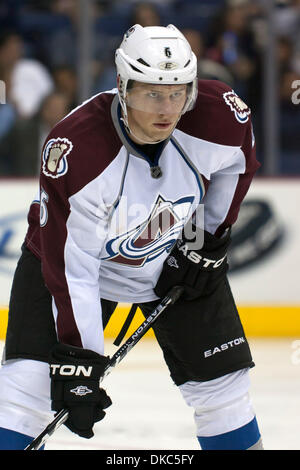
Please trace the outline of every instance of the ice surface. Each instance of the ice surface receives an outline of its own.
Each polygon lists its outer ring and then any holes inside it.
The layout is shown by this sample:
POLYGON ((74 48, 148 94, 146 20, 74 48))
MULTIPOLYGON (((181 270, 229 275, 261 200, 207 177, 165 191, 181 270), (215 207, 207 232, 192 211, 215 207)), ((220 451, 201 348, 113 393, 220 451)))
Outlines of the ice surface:
MULTIPOLYGON (((159 450, 199 450, 198 442, 195 436, 195 427, 193 419, 193 410, 185 404, 178 389, 173 385, 159 348, 153 339, 142 339, 105 379, 103 383, 114 404, 107 410, 107 415, 103 421, 95 425, 95 437, 89 440, 80 438, 72 433, 63 425, 48 439, 46 449, 51 450, 138 450, 146 449, 159 450)), ((300 450, 300 342, 297 338, 271 339, 250 338, 249 340, 256 366, 251 372, 251 394, 261 431, 265 449, 270 450, 300 450)), ((107 341, 106 354, 112 355, 117 349, 107 341)))

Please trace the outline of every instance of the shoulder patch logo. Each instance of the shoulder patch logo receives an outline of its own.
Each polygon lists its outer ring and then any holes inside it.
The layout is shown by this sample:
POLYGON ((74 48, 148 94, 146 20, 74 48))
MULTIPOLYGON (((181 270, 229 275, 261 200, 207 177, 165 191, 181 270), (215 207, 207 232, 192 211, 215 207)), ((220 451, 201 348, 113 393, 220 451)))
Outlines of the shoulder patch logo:
POLYGON ((47 143, 44 149, 42 157, 42 170, 45 175, 52 178, 58 178, 66 174, 68 170, 68 166, 67 157, 71 151, 73 147, 73 143, 66 138, 57 138, 55 139, 50 139, 47 143))
POLYGON ((230 108, 232 112, 234 112, 235 116, 238 121, 239 122, 243 124, 247 122, 249 118, 249 116, 251 112, 250 108, 246 105, 238 95, 232 90, 223 94, 223 99, 224 97, 225 102, 230 108))

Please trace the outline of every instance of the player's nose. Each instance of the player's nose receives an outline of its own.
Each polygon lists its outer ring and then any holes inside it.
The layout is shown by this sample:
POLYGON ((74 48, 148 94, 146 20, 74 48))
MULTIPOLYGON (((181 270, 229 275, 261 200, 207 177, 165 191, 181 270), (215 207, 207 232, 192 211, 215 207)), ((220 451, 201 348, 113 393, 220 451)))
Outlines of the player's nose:
POLYGON ((177 112, 177 108, 175 104, 168 98, 166 98, 160 102, 159 107, 159 114, 162 115, 169 115, 176 114, 177 112))

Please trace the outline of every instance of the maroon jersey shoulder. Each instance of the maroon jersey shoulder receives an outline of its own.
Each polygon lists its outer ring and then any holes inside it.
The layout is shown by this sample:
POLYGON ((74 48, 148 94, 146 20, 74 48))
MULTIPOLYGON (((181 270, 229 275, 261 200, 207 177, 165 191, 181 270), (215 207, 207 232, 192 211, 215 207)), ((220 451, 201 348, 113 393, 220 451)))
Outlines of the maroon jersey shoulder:
POLYGON ((71 196, 104 171, 118 153, 122 145, 112 121, 111 112, 111 104, 115 95, 110 93, 100 93, 74 110, 54 127, 50 133, 44 145, 41 166, 41 178, 47 177, 57 181, 67 180, 68 192, 71 196))
MULTIPOLYGON (((49 134, 43 147, 41 162, 41 174, 40 178, 41 190, 41 208, 43 208, 43 190, 47 195, 51 190, 51 201, 59 198, 60 203, 65 205, 67 211, 67 199, 80 190, 104 171, 107 166, 111 163, 121 148, 122 144, 115 130, 111 116, 111 105, 115 95, 110 93, 103 93, 97 95, 74 110, 55 126, 49 134)), ((40 223, 40 204, 31 204, 28 215, 28 229, 26 237, 27 246, 39 259, 41 256, 40 223)))
POLYGON ((217 80, 199 80, 198 85, 198 96, 194 108, 190 111, 183 115, 177 127, 180 130, 192 136, 218 144, 234 146, 241 146, 244 140, 245 134, 251 118, 251 112, 249 108, 229 86, 224 83, 217 80))

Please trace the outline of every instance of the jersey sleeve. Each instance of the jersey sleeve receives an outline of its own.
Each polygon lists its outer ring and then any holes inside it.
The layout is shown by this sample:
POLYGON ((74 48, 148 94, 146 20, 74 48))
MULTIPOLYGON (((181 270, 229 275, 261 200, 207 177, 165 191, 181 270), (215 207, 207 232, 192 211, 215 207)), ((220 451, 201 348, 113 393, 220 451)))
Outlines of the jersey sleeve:
POLYGON ((40 183, 40 199, 41 205, 40 226, 42 268, 45 283, 53 298, 53 309, 56 325, 58 340, 66 344, 86 348, 103 354, 103 336, 99 281, 100 259, 100 253, 105 238, 107 222, 105 205, 101 199, 101 189, 97 178, 91 179, 85 177, 85 170, 78 168, 78 162, 84 158, 82 146, 64 135, 62 138, 58 130, 50 135, 44 147, 40 183))
POLYGON ((256 151, 255 140, 253 132, 251 117, 248 118, 247 124, 240 124, 246 127, 240 146, 233 155, 231 161, 226 162, 216 171, 212 174, 206 194, 202 202, 204 205, 204 226, 206 230, 217 236, 221 236, 227 228, 231 226, 236 222, 242 202, 246 195, 256 172, 260 165, 256 158, 256 151))
POLYGON ((240 207, 247 193, 253 178, 260 165, 256 157, 256 148, 251 117, 251 110, 228 85, 217 80, 199 80, 197 103, 193 110, 185 114, 179 125, 181 130, 186 133, 206 142, 215 147, 215 154, 213 159, 206 164, 207 168, 204 173, 200 164, 199 171, 203 174, 205 179, 206 193, 201 202, 201 207, 196 210, 196 225, 203 227, 209 232, 217 236, 221 236, 227 228, 233 225, 237 219, 240 207))

